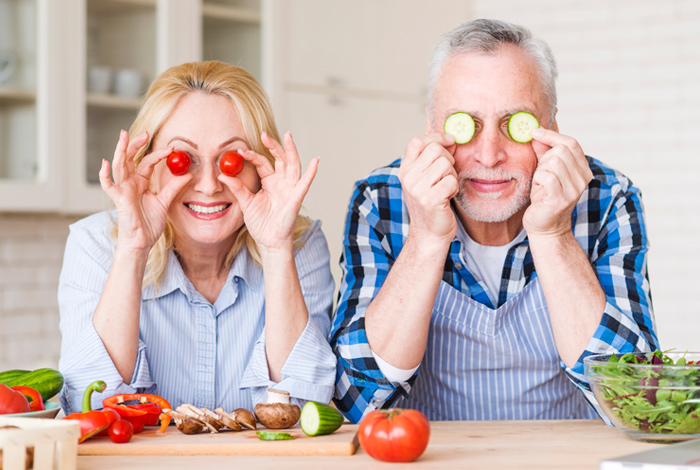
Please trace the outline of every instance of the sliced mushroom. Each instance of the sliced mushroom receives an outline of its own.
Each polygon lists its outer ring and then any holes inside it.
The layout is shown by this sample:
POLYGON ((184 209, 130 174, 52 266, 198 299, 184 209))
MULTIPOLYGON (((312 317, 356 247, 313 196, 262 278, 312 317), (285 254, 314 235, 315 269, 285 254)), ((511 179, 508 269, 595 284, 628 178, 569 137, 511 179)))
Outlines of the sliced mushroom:
POLYGON ((236 421, 242 425, 242 426, 252 430, 256 430, 256 420, 252 412, 246 409, 239 408, 234 411, 236 417, 236 421))
POLYGON ((210 410, 198 408, 190 404, 183 404, 176 409, 176 411, 182 414, 196 419, 202 422, 210 432, 215 433, 224 425, 221 422, 206 412, 210 410))
POLYGON ((168 409, 164 409, 162 412, 170 416, 174 419, 177 429, 185 434, 196 434, 202 432, 206 427, 204 422, 195 417, 190 416, 168 409))
POLYGON ((237 417, 236 412, 227 413, 223 408, 219 407, 214 410, 215 413, 217 413, 221 421, 225 425, 231 429, 235 431, 241 431, 241 424, 237 421, 237 417))
POLYGON ((268 399, 267 403, 260 403, 255 406, 254 411, 257 420, 266 427, 272 429, 282 429, 291 427, 299 420, 301 411, 298 405, 289 403, 289 392, 273 389, 268 389, 268 399))

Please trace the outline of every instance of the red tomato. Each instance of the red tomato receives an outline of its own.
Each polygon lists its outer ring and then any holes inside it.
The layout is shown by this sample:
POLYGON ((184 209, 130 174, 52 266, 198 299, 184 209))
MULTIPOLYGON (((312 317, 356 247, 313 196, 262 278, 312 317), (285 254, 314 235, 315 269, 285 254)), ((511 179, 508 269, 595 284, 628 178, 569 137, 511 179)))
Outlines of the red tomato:
POLYGON ((376 459, 389 462, 410 462, 422 455, 428 444, 430 433, 430 424, 426 416, 417 410, 390 409, 372 411, 361 421, 358 432, 360 444, 367 454, 376 459))
POLYGON ((109 426, 108 431, 109 437, 112 442, 117 443, 126 443, 130 441, 133 435, 133 427, 131 423, 123 419, 118 419, 109 426))
POLYGON ((184 152, 180 151, 173 151, 167 158, 167 165, 172 174, 176 176, 180 176, 187 173, 190 165, 191 160, 188 154, 184 152))
POLYGON ((234 177, 239 174, 242 170, 244 166, 244 159, 238 152, 230 151, 223 154, 220 160, 220 164, 219 165, 222 173, 228 176, 234 177))

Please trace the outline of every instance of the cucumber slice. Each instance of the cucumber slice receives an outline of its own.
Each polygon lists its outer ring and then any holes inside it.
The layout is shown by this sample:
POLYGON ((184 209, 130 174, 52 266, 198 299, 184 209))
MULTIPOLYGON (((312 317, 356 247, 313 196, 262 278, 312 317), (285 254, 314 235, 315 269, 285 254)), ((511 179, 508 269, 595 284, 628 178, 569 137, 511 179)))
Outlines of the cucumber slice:
POLYGON ((286 432, 264 431, 256 431, 256 434, 259 436, 260 440, 268 440, 266 441, 275 440, 291 440, 295 438, 291 434, 286 432))
POLYGON ((540 127, 537 119, 531 114, 527 112, 517 112, 510 116, 507 125, 508 133, 511 139, 515 141, 515 142, 524 143, 528 142, 532 140, 531 134, 533 130, 540 127))
POLYGON ((308 401, 304 405, 301 412, 300 423, 301 428, 304 433, 310 436, 315 436, 329 434, 337 430, 342 424, 344 419, 341 413, 336 409, 328 405, 312 401, 308 401))
POLYGON ((444 126, 444 132, 455 137, 455 142, 458 144, 464 144, 468 142, 473 138, 475 131, 475 124, 473 118, 468 113, 462 112, 452 113, 445 121, 444 126))

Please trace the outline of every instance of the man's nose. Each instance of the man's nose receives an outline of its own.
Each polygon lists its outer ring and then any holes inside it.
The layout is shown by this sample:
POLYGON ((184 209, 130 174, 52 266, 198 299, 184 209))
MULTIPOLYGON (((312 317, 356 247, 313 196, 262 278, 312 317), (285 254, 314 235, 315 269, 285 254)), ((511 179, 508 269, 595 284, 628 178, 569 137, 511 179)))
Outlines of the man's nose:
POLYGON ((508 143, 508 139, 500 129, 496 126, 485 126, 477 136, 470 149, 472 158, 485 167, 490 168, 494 167, 503 162, 506 158, 505 148, 508 143))

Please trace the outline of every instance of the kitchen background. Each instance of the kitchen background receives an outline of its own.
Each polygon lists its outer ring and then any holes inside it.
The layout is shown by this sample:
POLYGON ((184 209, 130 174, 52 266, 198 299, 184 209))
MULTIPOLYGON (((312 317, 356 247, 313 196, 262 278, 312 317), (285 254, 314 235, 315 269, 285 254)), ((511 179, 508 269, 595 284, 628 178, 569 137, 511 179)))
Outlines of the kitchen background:
POLYGON ((110 158, 121 127, 127 128, 134 115, 142 85, 168 66, 189 60, 217 58, 247 67, 263 82, 273 102, 281 132, 292 130, 305 162, 320 155, 322 165, 305 203, 306 214, 322 220, 331 251, 336 282, 345 211, 354 180, 401 155, 409 138, 424 131, 424 87, 429 53, 439 35, 462 21, 486 16, 521 23, 550 43, 559 63, 559 130, 578 139, 586 152, 625 172, 643 191, 651 248, 649 264, 654 306, 662 347, 697 350, 700 315, 696 297, 700 280, 700 183, 700 129, 700 3, 696 0, 587 0, 436 0, 60 0, 0 0, 0 369, 57 367, 60 350, 56 289, 69 224, 85 214, 110 207, 95 183, 100 158, 110 158))

